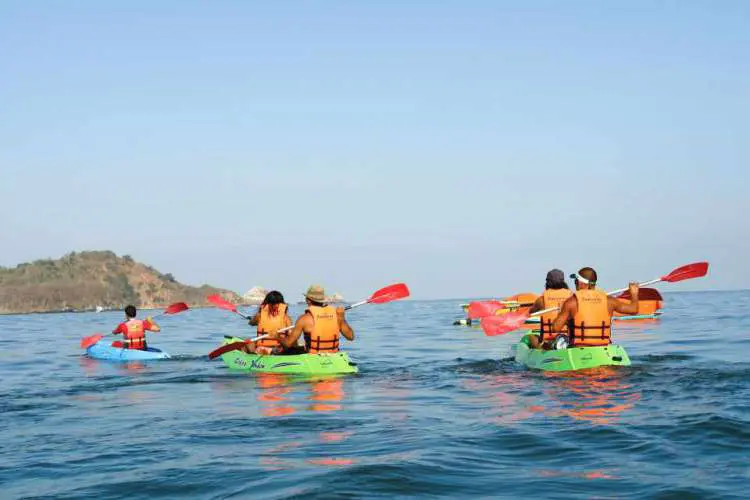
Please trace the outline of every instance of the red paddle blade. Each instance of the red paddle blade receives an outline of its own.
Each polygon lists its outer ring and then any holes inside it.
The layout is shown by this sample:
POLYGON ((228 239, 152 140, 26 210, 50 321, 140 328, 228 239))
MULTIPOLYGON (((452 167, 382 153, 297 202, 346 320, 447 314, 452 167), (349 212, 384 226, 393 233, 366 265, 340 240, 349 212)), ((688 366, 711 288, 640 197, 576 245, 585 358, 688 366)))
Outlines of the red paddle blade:
POLYGON ((497 301, 477 301, 469 303, 468 316, 471 319, 481 318, 495 315, 497 310, 507 307, 504 303, 497 301))
POLYGON ((373 293, 367 301, 370 303, 381 304, 408 297, 410 293, 407 286, 403 282, 385 287, 373 293))
POLYGON ((518 329, 524 326, 524 323, 529 316, 528 312, 521 312, 520 311, 501 315, 484 317, 481 321, 481 325, 484 332, 487 336, 495 336, 504 334, 518 329))
POLYGON ((236 313, 237 309, 236 306, 230 303, 217 294, 213 295, 207 296, 207 301, 210 302, 220 308, 231 311, 236 313))
POLYGON ((235 343, 226 344, 216 349, 208 354, 208 359, 214 359, 218 357, 227 352, 234 351, 232 350, 242 349, 246 344, 246 342, 233 342, 235 343))
POLYGON ((91 336, 85 337, 83 338, 80 343, 80 347, 84 349, 87 349, 96 343, 104 337, 100 334, 96 334, 91 336))
POLYGON ((705 276, 708 270, 709 264, 708 262, 696 262, 675 269, 667 275, 661 278, 662 281, 671 282, 677 282, 689 279, 697 278, 705 276))
POLYGON ((178 302, 170 305, 164 310, 163 314, 174 314, 182 312, 189 309, 189 307, 186 303, 182 302, 178 302))

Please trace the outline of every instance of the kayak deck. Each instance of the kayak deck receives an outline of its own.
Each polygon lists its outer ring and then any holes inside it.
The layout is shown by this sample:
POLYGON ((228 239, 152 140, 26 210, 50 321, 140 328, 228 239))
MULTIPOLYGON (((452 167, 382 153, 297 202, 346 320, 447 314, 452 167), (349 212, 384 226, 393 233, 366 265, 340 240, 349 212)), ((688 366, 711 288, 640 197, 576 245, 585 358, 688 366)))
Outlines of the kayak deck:
POLYGON ((94 359, 116 361, 142 361, 166 359, 172 357, 167 353, 154 347, 150 347, 146 350, 130 349, 126 349, 110 346, 106 340, 101 340, 87 349, 86 352, 88 356, 94 359))
POLYGON ((657 319, 661 316, 662 312, 657 312, 649 314, 628 315, 618 316, 612 316, 613 321, 629 321, 638 320, 657 319))
MULTIPOLYGON (((222 354, 221 358, 229 368, 249 372, 316 375, 353 374, 358 373, 358 367, 350 359, 346 352, 312 354, 266 355, 252 354, 237 350, 233 350, 222 354)), ((225 337, 224 344, 228 344, 242 341, 242 338, 229 338, 225 337)))
MULTIPOLYGON (((662 313, 659 312, 649 314, 629 315, 617 316, 613 316, 612 321, 626 321, 649 320, 659 319, 662 313)), ((453 321, 453 326, 480 326, 482 318, 474 319, 468 318, 460 318, 453 321)), ((538 326, 541 320, 537 317, 530 317, 525 322, 526 325, 538 326)))
POLYGON ((611 344, 606 346, 588 347, 575 347, 559 350, 551 350, 533 349, 529 347, 526 341, 527 334, 516 346, 515 360, 529 368, 556 372, 581 370, 605 366, 630 366, 631 362, 627 353, 623 347, 616 344, 611 344))

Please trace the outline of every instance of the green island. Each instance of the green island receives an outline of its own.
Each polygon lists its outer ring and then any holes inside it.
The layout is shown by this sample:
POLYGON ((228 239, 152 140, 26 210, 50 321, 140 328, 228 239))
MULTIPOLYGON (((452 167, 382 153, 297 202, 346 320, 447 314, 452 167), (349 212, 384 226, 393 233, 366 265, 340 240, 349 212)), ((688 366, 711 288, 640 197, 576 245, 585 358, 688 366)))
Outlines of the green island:
POLYGON ((213 294, 220 294, 226 299, 235 303, 242 302, 237 293, 207 285, 196 287, 180 283, 169 273, 162 273, 152 267, 136 261, 128 255, 119 256, 111 251, 84 251, 70 253, 59 259, 43 259, 20 264, 12 268, 0 267, 0 314, 70 312, 121 309, 129 303, 144 309, 159 308, 177 301, 188 302, 192 308, 207 305, 206 297, 213 294))

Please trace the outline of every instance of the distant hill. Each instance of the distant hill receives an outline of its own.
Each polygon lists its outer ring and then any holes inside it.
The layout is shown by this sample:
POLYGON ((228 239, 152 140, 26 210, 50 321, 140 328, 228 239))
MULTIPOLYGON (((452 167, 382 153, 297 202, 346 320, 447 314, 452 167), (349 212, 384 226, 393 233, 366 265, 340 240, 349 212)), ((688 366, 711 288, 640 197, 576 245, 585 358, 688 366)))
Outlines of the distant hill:
POLYGON ((14 268, 0 267, 0 313, 19 313, 82 310, 94 310, 97 306, 120 309, 129 304, 144 308, 155 308, 179 301, 187 302, 191 306, 207 305, 205 298, 209 295, 219 293, 232 302, 240 302, 240 297, 233 292, 208 286, 194 287, 181 284, 169 273, 163 274, 151 267, 135 261, 129 256, 119 257, 111 251, 72 252, 57 260, 46 259, 18 265, 14 268))

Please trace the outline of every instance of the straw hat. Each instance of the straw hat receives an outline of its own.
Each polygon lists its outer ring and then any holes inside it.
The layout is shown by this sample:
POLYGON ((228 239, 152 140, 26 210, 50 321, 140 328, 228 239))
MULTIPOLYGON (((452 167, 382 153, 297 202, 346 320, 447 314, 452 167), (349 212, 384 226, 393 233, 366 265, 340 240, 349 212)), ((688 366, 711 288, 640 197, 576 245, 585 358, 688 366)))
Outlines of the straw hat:
POLYGON ((305 297, 310 300, 315 302, 322 303, 326 301, 326 297, 324 288, 319 285, 311 285, 305 294, 305 297))

